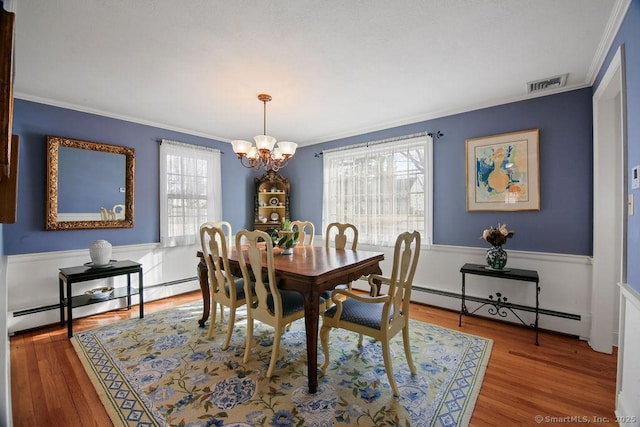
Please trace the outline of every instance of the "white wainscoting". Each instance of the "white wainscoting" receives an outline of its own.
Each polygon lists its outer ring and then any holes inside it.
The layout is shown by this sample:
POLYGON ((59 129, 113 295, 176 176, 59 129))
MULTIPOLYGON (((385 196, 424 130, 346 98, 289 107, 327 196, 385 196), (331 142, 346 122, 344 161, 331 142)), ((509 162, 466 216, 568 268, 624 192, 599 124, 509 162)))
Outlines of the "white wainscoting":
MULTIPOLYGON (((586 339, 590 329, 591 262, 590 257, 515 251, 507 249, 509 256, 508 267, 538 270, 540 278, 540 308, 582 316, 580 321, 544 315, 540 317, 540 328, 576 335, 586 339)), ((59 310, 54 310, 14 317, 13 312, 58 303, 58 268, 84 264, 90 260, 88 250, 79 250, 8 256, 7 274, 8 292, 8 328, 12 332, 59 322, 59 310)), ((162 248, 154 244, 113 247, 113 259, 130 259, 143 264, 145 286, 149 286, 197 276, 197 246, 170 248, 162 248)), ((461 289, 460 267, 467 262, 485 264, 486 249, 433 245, 422 249, 414 283, 417 288, 426 288, 459 294, 461 289)), ((514 304, 535 306, 535 286, 531 283, 493 279, 477 276, 467 276, 467 295, 481 297, 501 292, 514 304)), ((419 302, 459 311, 460 299, 414 290, 413 299, 419 302)), ((145 300, 149 301, 200 288, 196 279, 188 283, 166 287, 159 287, 145 291, 145 300)), ((124 306, 124 300, 116 300, 74 309, 74 318, 124 306)), ((78 294, 98 286, 125 286, 126 278, 122 276, 105 280, 74 284, 74 293, 78 294)), ((393 248, 382 248, 386 258, 382 265, 383 272, 390 272, 393 256, 393 248)), ((534 313, 517 312, 526 323, 534 322, 534 313)), ((471 312, 480 304, 468 301, 467 306, 471 312)), ((361 245, 362 250, 381 250, 361 245)), ((316 236, 317 245, 322 243, 322 236, 316 236)), ((510 314, 507 321, 519 322, 510 314)), ((486 307, 476 314, 486 315, 486 307)), ((355 283, 359 287, 367 284, 355 283)))
MULTIPOLYGON (((0 319, 0 329, 4 335, 0 343, 0 426, 12 426, 12 415, 11 386, 10 344, 9 337, 6 333, 8 316, 0 319)), ((6 314, 8 302, 7 300, 6 271, 6 256, 0 256, 0 305, 2 308, 0 312, 6 314)), ((2 231, 0 226, 0 238, 2 238, 2 231)))
POLYGON ((620 284, 621 295, 620 300, 620 336, 618 348, 617 388, 616 399, 616 414, 620 425, 629 426, 640 426, 640 334, 636 331, 640 330, 640 295, 627 284, 620 284))
MULTIPOLYGON (((6 280, 8 291, 8 305, 7 324, 9 333, 59 322, 60 314, 57 309, 19 316, 14 316, 15 312, 59 303, 58 278, 59 268, 80 265, 90 261, 88 249, 17 255, 7 256, 6 280)), ((143 244, 145 245, 114 246, 112 258, 120 260, 129 259, 141 263, 143 267, 144 288, 159 284, 196 277, 198 260, 196 253, 198 246, 163 248, 156 244, 143 244)), ((144 294, 146 302, 200 289, 197 279, 175 285, 145 289, 144 294)), ((74 309, 74 318, 77 318, 126 306, 126 299, 118 299, 74 309)), ((113 278, 77 283, 73 285, 73 294, 81 294, 92 288, 103 286, 126 287, 126 276, 118 276, 113 278)), ((137 286, 137 275, 132 275, 132 286, 137 286)), ((133 301, 136 305, 139 297, 133 296, 133 301)))
MULTIPOLYGON (((539 298, 540 308, 582 316, 580 321, 552 316, 540 315, 539 328, 570 334, 587 340, 590 329, 591 283, 591 258, 582 256, 515 251, 505 247, 508 253, 507 267, 529 269, 538 271, 541 290, 539 298)), ((459 295, 461 291, 461 276, 460 269, 464 263, 486 264, 486 249, 438 245, 422 248, 414 282, 415 287, 455 293, 459 295)), ((508 302, 535 307, 535 285, 531 283, 506 280, 497 280, 489 277, 466 275, 466 295, 485 298, 492 294, 499 292, 508 297, 508 302)), ((458 311, 460 310, 460 299, 414 290, 411 300, 458 311)), ((385 260, 382 265, 383 273, 390 273, 393 257, 393 248, 385 248, 385 260)), ((526 323, 533 323, 536 315, 528 312, 516 312, 526 323)), ((486 307, 475 313, 495 320, 496 316, 487 315, 486 307)), ((481 304, 467 301, 467 308, 472 311, 481 304)), ((510 314, 505 320, 519 323, 518 319, 510 314)), ((367 289, 366 283, 355 283, 356 288, 367 289)), ((359 245, 359 249, 378 250, 359 245)))

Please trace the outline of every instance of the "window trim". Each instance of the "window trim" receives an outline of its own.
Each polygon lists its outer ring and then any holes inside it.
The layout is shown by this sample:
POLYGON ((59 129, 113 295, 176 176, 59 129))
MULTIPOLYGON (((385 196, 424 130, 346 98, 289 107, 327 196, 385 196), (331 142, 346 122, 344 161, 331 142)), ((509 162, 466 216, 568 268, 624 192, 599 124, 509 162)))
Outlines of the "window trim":
MULTIPOLYGON (((392 144, 401 141, 404 143, 411 142, 406 140, 417 139, 423 139, 425 144, 424 153, 425 180, 424 189, 425 193, 424 228, 426 236, 422 236, 422 248, 429 248, 433 243, 433 188, 434 190, 433 181, 434 176, 433 171, 433 138, 426 132, 364 143, 350 145, 322 151, 323 155, 329 153, 347 150, 355 150, 380 144, 392 144)), ((323 194, 322 219, 323 227, 326 227, 327 220, 326 215, 327 211, 324 205, 326 198, 326 194, 323 194)), ((325 173, 326 164, 323 164, 323 176, 325 173)), ((327 191, 323 181, 323 193, 327 191)), ((376 245, 365 244, 368 246, 374 246, 376 245)))
POLYGON ((207 182, 207 221, 218 221, 222 219, 222 196, 221 155, 220 150, 213 148, 164 139, 160 141, 159 156, 159 167, 160 175, 159 179, 160 207, 160 244, 164 247, 185 246, 199 243, 199 230, 193 230, 193 234, 185 234, 181 236, 168 236, 168 205, 169 197, 167 189, 167 155, 174 155, 185 157, 206 158, 208 167, 208 173, 213 180, 207 182))

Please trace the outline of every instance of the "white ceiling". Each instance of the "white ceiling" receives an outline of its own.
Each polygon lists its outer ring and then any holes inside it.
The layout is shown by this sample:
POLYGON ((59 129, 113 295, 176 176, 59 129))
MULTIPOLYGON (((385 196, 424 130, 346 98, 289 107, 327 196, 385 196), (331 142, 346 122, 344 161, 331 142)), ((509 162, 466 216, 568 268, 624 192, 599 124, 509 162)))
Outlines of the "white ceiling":
POLYGON ((274 97, 267 105, 267 133, 281 140, 290 140, 306 145, 531 97, 527 93, 527 82, 568 73, 566 90, 592 85, 628 0, 186 0, 14 0, 16 16, 15 65, 15 97, 111 116, 223 140, 250 139, 263 131, 262 105, 256 95, 265 91, 274 97))

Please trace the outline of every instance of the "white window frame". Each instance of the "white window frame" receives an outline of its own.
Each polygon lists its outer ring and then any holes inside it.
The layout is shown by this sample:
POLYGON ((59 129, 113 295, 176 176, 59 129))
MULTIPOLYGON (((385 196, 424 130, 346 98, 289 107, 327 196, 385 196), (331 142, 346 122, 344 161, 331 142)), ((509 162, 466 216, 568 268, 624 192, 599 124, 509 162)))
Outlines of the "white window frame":
POLYGON ((193 245, 199 242, 199 226, 206 221, 218 221, 222 219, 221 160, 219 150, 206 147, 167 140, 162 140, 160 147, 160 244, 165 247, 193 245), (168 159, 178 157, 183 172, 178 171, 179 191, 171 193, 169 189, 169 180, 168 159), (174 216, 183 220, 173 221, 169 218, 170 203, 171 199, 182 200, 181 206, 188 206, 191 200, 189 211, 184 208, 179 216, 174 216), (205 179, 204 188, 193 185, 189 186, 185 185, 189 179, 205 179), (184 171, 186 167, 191 168, 185 179, 184 171), (201 202, 193 204, 193 200, 206 201, 203 207, 201 202))
MULTIPOLYGON (((374 246, 394 246, 396 237, 400 232, 413 230, 396 229, 390 234, 385 236, 375 235, 367 235, 369 229, 383 228, 364 224, 374 215, 367 212, 370 206, 362 206, 363 211, 357 214, 349 212, 334 213, 331 208, 331 199, 341 196, 331 193, 337 191, 335 181, 332 185, 332 180, 339 179, 343 181, 353 174, 348 172, 336 174, 330 172, 332 167, 340 168, 340 160, 366 157, 373 159, 390 149, 401 153, 405 148, 418 146, 424 143, 424 223, 420 230, 422 237, 422 247, 428 247, 432 244, 433 202, 433 140, 431 136, 422 133, 329 150, 323 150, 323 231, 330 222, 346 222, 354 224, 359 229, 359 244, 374 246)), ((375 191, 375 189, 362 188, 358 190, 371 198, 374 194, 368 195, 367 192, 375 191)), ((374 174, 378 173, 375 169, 368 169, 367 173, 374 174)), ((388 203, 396 203, 393 199, 388 203)), ((407 215, 401 215, 406 219, 407 215)))

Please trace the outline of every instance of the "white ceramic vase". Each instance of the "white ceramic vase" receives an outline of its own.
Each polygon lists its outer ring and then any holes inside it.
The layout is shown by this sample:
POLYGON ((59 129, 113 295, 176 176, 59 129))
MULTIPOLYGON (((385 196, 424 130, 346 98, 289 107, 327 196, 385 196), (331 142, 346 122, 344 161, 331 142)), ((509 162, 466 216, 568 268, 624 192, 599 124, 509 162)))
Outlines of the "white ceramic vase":
POLYGON ((112 245, 108 241, 104 240, 95 240, 91 245, 89 249, 90 256, 94 266, 101 266, 108 265, 111 259, 112 251, 112 245))

